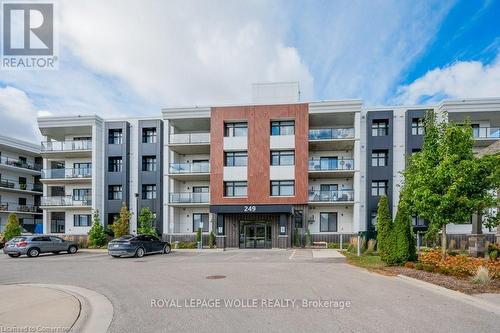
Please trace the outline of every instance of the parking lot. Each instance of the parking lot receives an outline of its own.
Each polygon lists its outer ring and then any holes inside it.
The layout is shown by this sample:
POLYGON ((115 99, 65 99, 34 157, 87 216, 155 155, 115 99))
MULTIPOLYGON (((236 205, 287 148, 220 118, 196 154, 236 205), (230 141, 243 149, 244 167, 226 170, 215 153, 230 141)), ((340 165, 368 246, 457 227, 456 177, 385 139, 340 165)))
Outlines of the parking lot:
POLYGON ((14 259, 1 255, 1 284, 36 283, 67 284, 95 290, 109 298, 115 307, 110 332, 165 332, 210 331, 223 332, 286 331, 293 332, 316 331, 372 331, 401 332, 442 331, 467 332, 471 331, 492 332, 497 330, 499 318, 485 311, 456 300, 414 286, 400 279, 367 272, 329 258, 315 258, 309 250, 235 250, 223 252, 175 251, 168 255, 154 255, 141 258, 114 259, 101 252, 82 251, 74 255, 43 255, 37 258, 22 257, 14 259), (316 301, 326 301, 331 306, 323 307, 316 301), (210 306, 214 301, 219 299, 221 306, 210 306), (332 306, 341 302, 345 306, 332 306))

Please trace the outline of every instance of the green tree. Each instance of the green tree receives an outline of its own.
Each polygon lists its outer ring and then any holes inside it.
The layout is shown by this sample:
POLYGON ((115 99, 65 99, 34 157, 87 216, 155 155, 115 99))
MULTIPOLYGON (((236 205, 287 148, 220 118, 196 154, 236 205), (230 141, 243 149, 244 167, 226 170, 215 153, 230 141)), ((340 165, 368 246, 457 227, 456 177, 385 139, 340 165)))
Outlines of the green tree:
POLYGON ((312 245, 312 238, 309 228, 306 229, 305 240, 305 246, 307 247, 311 247, 312 245))
POLYGON ((216 239, 215 235, 213 231, 211 231, 209 235, 208 242, 208 244, 210 248, 214 248, 216 245, 216 239))
POLYGON ((412 261, 416 259, 416 243, 413 231, 412 222, 412 217, 408 209, 406 201, 405 203, 404 193, 401 193, 397 211, 394 223, 393 230, 395 241, 395 245, 394 252, 391 256, 394 264, 402 264, 408 261, 412 261))
POLYGON ((202 240, 202 228, 198 228, 196 233, 195 240, 197 242, 201 242, 202 240))
POLYGON ((88 233, 88 246, 91 248, 99 248, 105 246, 107 242, 107 237, 105 232, 105 228, 103 226, 100 221, 99 215, 99 211, 97 209, 93 211, 92 221, 92 225, 88 233))
POLYGON ((12 213, 8 215, 8 220, 4 230, 4 237, 6 241, 8 241, 17 236, 20 236, 22 231, 19 221, 16 215, 17 214, 12 213))
POLYGON ((118 238, 122 236, 126 235, 130 233, 129 230, 130 219, 132 215, 132 213, 130 212, 125 204, 123 204, 120 210, 120 212, 119 217, 115 219, 114 223, 111 226, 112 231, 113 229, 114 237, 118 238))
POLYGON ((153 225, 156 220, 156 218, 154 214, 149 207, 144 207, 143 209, 142 207, 138 220, 138 228, 137 230, 138 234, 142 234, 149 235, 158 236, 157 232, 153 225))
POLYGON ((378 204, 377 215, 377 240, 378 252, 382 260, 386 262, 392 262, 391 256, 394 252, 395 242, 393 228, 393 224, 392 217, 390 212, 388 199, 385 195, 380 197, 378 204))
POLYGON ((299 231, 297 228, 295 228, 294 233, 294 246, 297 247, 301 247, 301 239, 299 231))

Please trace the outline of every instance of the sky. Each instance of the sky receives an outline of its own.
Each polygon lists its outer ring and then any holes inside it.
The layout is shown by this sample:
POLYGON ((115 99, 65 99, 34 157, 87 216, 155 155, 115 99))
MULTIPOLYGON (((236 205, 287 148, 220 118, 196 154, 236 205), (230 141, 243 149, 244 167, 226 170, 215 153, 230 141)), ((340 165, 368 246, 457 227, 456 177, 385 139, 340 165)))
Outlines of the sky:
POLYGON ((36 117, 95 114, 105 118, 110 117, 159 115, 162 107, 250 103, 251 98, 251 84, 257 82, 299 81, 302 101, 361 98, 366 106, 436 103, 444 99, 500 96, 500 0, 438 0, 434 1, 386 0, 287 0, 187 0, 177 1, 143 0, 72 0, 57 2, 56 13, 58 23, 55 30, 59 40, 59 69, 50 71, 0 71, 0 135, 37 142, 41 139, 36 122, 36 117))

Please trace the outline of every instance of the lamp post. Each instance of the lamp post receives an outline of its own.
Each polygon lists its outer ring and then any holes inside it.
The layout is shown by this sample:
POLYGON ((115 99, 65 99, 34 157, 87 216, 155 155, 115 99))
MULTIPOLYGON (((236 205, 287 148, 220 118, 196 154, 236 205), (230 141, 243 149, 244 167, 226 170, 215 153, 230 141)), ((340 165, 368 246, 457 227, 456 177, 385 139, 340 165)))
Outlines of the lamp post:
POLYGON ((136 231, 138 228, 138 224, 139 222, 138 217, 139 219, 139 193, 135 193, 134 195, 136 200, 136 231))

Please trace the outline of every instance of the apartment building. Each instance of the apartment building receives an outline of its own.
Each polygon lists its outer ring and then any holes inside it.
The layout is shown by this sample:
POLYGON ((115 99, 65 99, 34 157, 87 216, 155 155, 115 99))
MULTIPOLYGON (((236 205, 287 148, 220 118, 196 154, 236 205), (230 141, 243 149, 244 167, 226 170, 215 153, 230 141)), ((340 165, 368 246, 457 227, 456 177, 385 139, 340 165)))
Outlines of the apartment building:
POLYGON ((40 147, 35 144, 2 136, 0 136, 0 232, 2 232, 7 222, 8 215, 12 213, 16 214, 25 232, 41 232, 42 228, 42 213, 39 208, 42 191, 42 186, 40 182, 41 170, 41 166, 40 147))
MULTIPOLYGON (((248 248, 291 248, 296 232, 302 236, 309 230, 314 241, 346 242, 360 231, 374 231, 378 201, 381 195, 387 195, 395 216, 406 157, 422 148, 424 134, 423 119, 427 110, 434 110, 454 122, 471 121, 475 142, 474 149, 478 152, 500 139, 500 98, 448 101, 435 105, 365 108, 361 100, 345 100, 302 103, 288 92, 284 98, 268 104, 259 100, 247 105, 163 109, 161 117, 104 120, 96 116, 39 118, 39 127, 46 140, 42 144, 43 167, 42 178, 44 196, 41 201, 43 212, 44 232, 83 235, 89 231, 91 212, 97 208, 104 225, 112 224, 124 203, 133 213, 130 232, 136 232, 138 214, 143 207, 148 207, 155 213, 157 231, 170 241, 194 240, 196 230, 202 228, 205 243, 211 230, 216 234, 218 246, 248 248)), ((469 234, 472 230, 471 224, 448 226, 449 234, 469 234)), ((418 232, 427 230, 426 221, 414 216, 414 229, 418 232)), ((484 228, 483 232, 492 234, 497 231, 484 228)))

